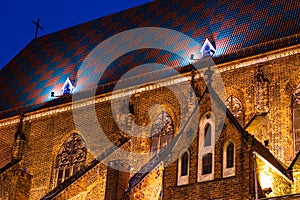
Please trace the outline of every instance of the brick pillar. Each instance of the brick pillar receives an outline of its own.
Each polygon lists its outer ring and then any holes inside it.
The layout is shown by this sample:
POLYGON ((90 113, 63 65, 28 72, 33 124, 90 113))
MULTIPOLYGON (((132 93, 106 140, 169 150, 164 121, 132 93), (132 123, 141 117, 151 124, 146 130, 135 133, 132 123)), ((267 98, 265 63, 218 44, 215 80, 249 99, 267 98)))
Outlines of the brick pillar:
POLYGON ((11 191, 9 195, 10 198, 8 199, 15 200, 20 199, 24 200, 29 199, 29 194, 31 186, 31 182, 32 176, 26 172, 25 172, 22 170, 18 169, 11 172, 12 179, 11 184, 12 184, 11 191))
POLYGON ((25 200, 29 199, 29 197, 31 186, 31 182, 32 176, 23 170, 21 169, 10 169, 2 173, 0 177, 2 181, 0 184, 0 199, 17 200, 25 200))
POLYGON ((130 176, 129 172, 126 172, 117 170, 117 169, 124 168, 120 166, 125 166, 124 163, 119 162, 121 161, 115 161, 110 164, 111 167, 108 167, 107 172, 106 189, 105 196, 105 200, 122 200, 124 196, 125 192, 125 191, 128 187, 130 176))
POLYGON ((15 138, 14 145, 12 151, 12 161, 18 161, 23 159, 24 154, 24 150, 26 142, 26 137, 24 133, 23 132, 23 115, 21 115, 20 118, 20 122, 18 126, 17 132, 15 133, 14 140, 15 138))

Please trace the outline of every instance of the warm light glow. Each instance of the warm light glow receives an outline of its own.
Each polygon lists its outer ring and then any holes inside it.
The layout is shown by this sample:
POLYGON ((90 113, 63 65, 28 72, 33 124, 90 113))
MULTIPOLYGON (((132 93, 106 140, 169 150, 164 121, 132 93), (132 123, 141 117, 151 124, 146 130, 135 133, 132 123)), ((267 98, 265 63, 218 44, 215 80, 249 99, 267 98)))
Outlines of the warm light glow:
POLYGON ((273 181, 271 176, 266 174, 263 170, 259 175, 261 176, 259 176, 260 178, 260 184, 262 188, 262 189, 271 188, 273 187, 273 181))

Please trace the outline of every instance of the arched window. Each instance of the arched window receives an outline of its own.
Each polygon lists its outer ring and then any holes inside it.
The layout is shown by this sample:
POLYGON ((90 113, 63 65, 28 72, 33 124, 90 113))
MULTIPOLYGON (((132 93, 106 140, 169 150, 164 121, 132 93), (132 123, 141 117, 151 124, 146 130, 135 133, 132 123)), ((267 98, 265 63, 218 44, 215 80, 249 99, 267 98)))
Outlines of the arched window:
POLYGON ((235 150, 234 143, 230 141, 226 142, 223 149, 223 177, 235 176, 235 150))
POLYGON ((203 181, 212 180, 214 177, 214 159, 215 131, 215 119, 214 115, 210 112, 207 113, 202 116, 199 129, 199 140, 198 161, 198 181, 203 181))
POLYGON ((56 178, 56 185, 57 185, 63 182, 78 171, 84 168, 85 164, 86 157, 86 153, 87 151, 84 143, 81 138, 77 133, 73 133, 69 138, 67 138, 61 147, 58 153, 56 160, 56 167, 55 165, 57 177, 56 178))
POLYGON ((211 125, 208 123, 205 128, 205 132, 204 139, 205 143, 204 141, 204 146, 211 146, 211 125))
POLYGON ((299 84, 296 89, 293 96, 293 113, 292 111, 293 117, 293 128, 295 148, 295 154, 297 154, 300 150, 300 84, 299 84))
POLYGON ((172 119, 169 114, 165 112, 161 112, 156 119, 152 127, 152 138, 151 151, 157 151, 163 148, 170 142, 173 137, 174 132, 174 128, 172 119))
POLYGON ((190 155, 188 151, 187 150, 178 160, 178 185, 182 185, 190 183, 189 182, 189 169, 190 155))
POLYGON ((234 165, 234 147, 233 143, 230 143, 227 148, 226 153, 227 157, 226 160, 226 168, 232 168, 234 165))
POLYGON ((181 171, 181 176, 185 176, 188 175, 188 159, 189 161, 188 157, 188 154, 189 153, 185 152, 182 157, 181 160, 182 158, 181 171))
POLYGON ((234 96, 230 96, 226 101, 225 104, 226 106, 229 110, 242 126, 244 125, 244 112, 242 104, 240 100, 234 96))

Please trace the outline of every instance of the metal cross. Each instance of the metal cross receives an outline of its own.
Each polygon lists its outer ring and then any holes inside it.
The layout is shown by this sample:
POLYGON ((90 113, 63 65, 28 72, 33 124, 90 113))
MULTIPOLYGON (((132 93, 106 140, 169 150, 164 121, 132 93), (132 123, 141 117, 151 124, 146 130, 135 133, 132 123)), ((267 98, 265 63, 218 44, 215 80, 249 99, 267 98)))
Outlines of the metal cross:
POLYGON ((37 38, 39 29, 43 30, 44 29, 41 25, 40 27, 40 19, 38 18, 37 22, 33 20, 32 19, 32 23, 36 25, 35 36, 35 38, 37 38))

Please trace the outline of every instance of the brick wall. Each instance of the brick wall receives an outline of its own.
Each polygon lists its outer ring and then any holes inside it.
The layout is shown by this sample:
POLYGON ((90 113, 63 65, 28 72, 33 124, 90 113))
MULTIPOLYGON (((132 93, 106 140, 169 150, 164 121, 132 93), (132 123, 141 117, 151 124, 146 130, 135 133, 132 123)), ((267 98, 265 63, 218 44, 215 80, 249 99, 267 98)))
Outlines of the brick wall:
MULTIPOLYGON (((190 185, 177 187, 177 163, 173 163, 165 168, 164 175, 164 191, 165 199, 193 198, 197 197, 210 198, 222 198, 228 195, 235 197, 249 198, 253 196, 254 186, 252 176, 253 162, 250 147, 245 144, 238 131, 226 120, 226 128, 217 143, 215 150, 215 181, 197 183, 197 174, 198 138, 194 139, 191 149, 190 185), (222 179, 222 145, 230 138, 236 143, 236 176, 222 179), (184 191, 188 191, 191 196, 187 197, 184 191)), ((71 132, 79 128, 74 124, 71 110, 24 122, 24 132, 27 138, 27 143, 25 147, 24 162, 28 171, 33 176, 29 199, 38 199, 53 189, 53 183, 55 159, 61 145, 71 132)), ((262 65, 263 71, 270 81, 270 111, 267 116, 270 124, 268 132, 271 134, 270 149, 279 160, 288 163, 294 158, 292 135, 291 110, 291 96, 295 88, 300 82, 299 55, 275 60, 262 65)), ((83 137, 87 143, 89 152, 87 159, 87 164, 105 150, 100 146, 105 144, 95 128, 88 126, 89 122, 101 125, 106 137, 115 144, 120 144, 123 138, 128 136, 122 134, 112 116, 110 101, 96 104, 96 111, 97 119, 90 118, 94 107, 77 108, 82 118, 78 125, 83 126, 86 133, 83 137)), ((135 122, 140 125, 147 125, 150 121, 151 117, 155 117, 155 113, 149 112, 155 104, 163 105, 173 119, 176 134, 180 125, 181 108, 179 102, 167 87, 133 96, 131 100, 134 106, 135 116, 135 122)), ((254 82, 257 66, 250 66, 221 73, 225 84, 227 97, 233 95, 239 98, 243 104, 245 111, 245 121, 248 122, 254 114, 255 108, 255 86, 254 82)), ((13 143, 13 137, 17 128, 17 124, 0 127, 0 168, 10 162, 13 143)), ((149 138, 133 138, 128 148, 136 152, 149 152, 151 143, 149 138)), ((200 109, 201 115, 210 110, 210 100, 207 96, 203 101, 200 109)), ((181 97, 183 102, 188 103, 188 91, 182 91, 181 97)), ((204 85, 202 80, 196 80, 196 85, 200 88, 199 93, 203 92, 204 85)), ((183 112, 182 118, 186 117, 183 112)))

